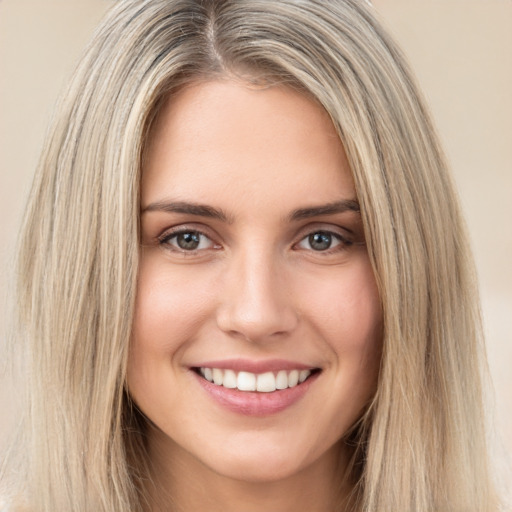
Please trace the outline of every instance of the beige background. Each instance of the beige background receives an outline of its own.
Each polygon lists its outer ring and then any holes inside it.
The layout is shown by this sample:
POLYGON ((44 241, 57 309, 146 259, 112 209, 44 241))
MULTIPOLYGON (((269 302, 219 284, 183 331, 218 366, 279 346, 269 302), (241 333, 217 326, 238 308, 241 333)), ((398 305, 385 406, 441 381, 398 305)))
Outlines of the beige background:
MULTIPOLYGON (((505 461, 504 450, 512 451, 512 132, 512 0, 374 0, 374 5, 384 22, 395 35, 410 60, 429 101, 454 172, 469 225, 480 278, 490 366, 496 394, 495 403, 496 418, 492 421, 499 436, 496 458, 502 471, 505 461)), ((54 103, 94 27, 112 0, 0 0, 0 275, 1 305, 0 330, 6 325, 9 295, 7 285, 12 266, 12 252, 32 174, 54 103)), ((8 377, 0 373, 0 444, 6 444, 6 434, 16 415, 16 395, 8 377)), ((0 339, 2 345, 6 335, 2 332, 0 339)))

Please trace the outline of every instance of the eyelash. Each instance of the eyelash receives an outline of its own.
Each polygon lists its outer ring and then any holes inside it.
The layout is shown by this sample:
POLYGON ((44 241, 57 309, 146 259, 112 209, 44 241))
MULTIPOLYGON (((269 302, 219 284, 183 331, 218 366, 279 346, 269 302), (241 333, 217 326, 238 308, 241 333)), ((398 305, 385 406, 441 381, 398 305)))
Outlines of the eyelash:
MULTIPOLYGON (((170 251, 179 253, 185 256, 192 256, 201 251, 213 249, 219 249, 222 247, 217 244, 205 233, 198 229, 192 229, 180 228, 175 231, 167 232, 158 238, 158 243, 163 247, 170 251), (176 245, 170 242, 173 240, 177 242, 179 235, 191 235, 196 238, 192 240, 192 244, 198 243, 198 246, 188 249, 176 245), (211 247, 200 247, 205 239, 209 240, 211 247)), ((310 231, 297 242, 293 245, 293 249, 299 247, 305 242, 310 244, 310 248, 302 247, 302 249, 310 251, 317 254, 328 255, 343 251, 355 243, 335 231, 323 229, 317 229, 310 231), (323 250, 314 250, 311 246, 314 237, 319 235, 328 238, 329 247, 323 250)))
POLYGON ((158 243, 162 246, 171 251, 183 254, 184 256, 193 255, 200 251, 216 248, 220 248, 220 246, 215 244, 211 239, 212 238, 200 230, 196 229, 190 229, 182 228, 175 231, 165 233, 165 234, 158 238, 158 243), (212 246, 207 248, 200 248, 200 247, 189 249, 178 247, 171 243, 172 239, 177 240, 180 235, 195 235, 199 240, 199 247, 205 239, 209 240, 212 246))
POLYGON ((309 243, 311 248, 305 250, 310 250, 315 253, 327 255, 345 250, 354 243, 336 232, 327 230, 318 229, 312 231, 302 238, 294 247, 299 246, 304 242, 309 243), (311 243, 313 242, 313 237, 319 236, 329 238, 329 247, 323 250, 316 250, 311 247, 311 243))

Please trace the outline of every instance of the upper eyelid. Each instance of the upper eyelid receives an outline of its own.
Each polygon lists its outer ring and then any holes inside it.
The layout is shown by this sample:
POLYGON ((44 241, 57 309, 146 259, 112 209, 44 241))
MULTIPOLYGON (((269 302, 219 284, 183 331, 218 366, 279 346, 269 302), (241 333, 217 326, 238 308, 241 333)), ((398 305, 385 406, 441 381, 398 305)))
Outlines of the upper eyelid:
POLYGON ((320 229, 310 231, 304 235, 300 236, 298 240, 292 246, 297 246, 310 236, 316 233, 324 233, 333 236, 333 238, 337 239, 341 244, 345 244, 352 245, 354 242, 348 238, 332 230, 320 229))
POLYGON ((342 238, 347 238, 350 236, 355 236, 356 232, 348 227, 342 226, 336 224, 332 224, 320 222, 316 222, 314 223, 310 223, 302 227, 298 232, 297 237, 301 240, 305 237, 311 234, 318 232, 323 232, 331 234, 338 236, 342 238))
POLYGON ((164 240, 173 236, 179 235, 180 233, 195 232, 200 234, 208 238, 213 240, 213 235, 210 229, 201 226, 201 227, 191 224, 187 224, 183 225, 181 224, 176 226, 168 227, 161 232, 156 238, 158 240, 164 240))
MULTIPOLYGON (((294 241, 291 243, 294 245, 298 243, 308 236, 316 232, 322 232, 329 233, 345 241, 354 243, 353 237, 357 237, 357 232, 348 227, 326 222, 316 221, 318 222, 309 222, 298 230, 293 237, 294 241)), ((159 234, 153 240, 160 242, 182 233, 189 232, 196 232, 206 237, 216 244, 223 244, 226 242, 219 233, 208 226, 201 223, 189 222, 191 223, 178 224, 174 226, 169 226, 161 230, 159 234)))

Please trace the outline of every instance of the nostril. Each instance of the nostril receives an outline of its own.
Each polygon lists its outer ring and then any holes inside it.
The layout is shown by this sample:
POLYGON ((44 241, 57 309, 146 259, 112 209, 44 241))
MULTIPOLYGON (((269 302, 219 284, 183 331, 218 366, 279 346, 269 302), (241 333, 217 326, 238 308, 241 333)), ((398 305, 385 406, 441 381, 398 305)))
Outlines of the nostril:
POLYGON ((217 317, 217 325, 224 332, 233 337, 255 343, 265 341, 272 341, 286 336, 295 330, 298 323, 298 317, 292 309, 287 306, 283 306, 272 310, 267 309, 263 311, 251 310, 249 306, 244 307, 242 304, 238 303, 233 306, 220 311, 217 317))
POLYGON ((233 261, 231 266, 227 271, 222 292, 222 298, 217 311, 217 323, 220 329, 231 336, 253 342, 257 342, 282 337, 294 330, 298 322, 298 316, 294 306, 293 298, 287 291, 287 284, 283 279, 283 274, 276 266, 276 259, 272 253, 256 249, 248 255, 245 252, 233 261))

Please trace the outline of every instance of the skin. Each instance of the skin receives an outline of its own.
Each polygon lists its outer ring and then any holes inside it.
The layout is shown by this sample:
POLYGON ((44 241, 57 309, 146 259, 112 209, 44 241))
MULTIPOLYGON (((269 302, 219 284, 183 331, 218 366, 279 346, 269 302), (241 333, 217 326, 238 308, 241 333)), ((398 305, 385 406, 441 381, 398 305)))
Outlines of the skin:
POLYGON ((151 135, 141 183, 141 257, 133 335, 128 368, 128 388, 135 402, 150 421, 148 443, 153 465, 152 510, 195 511, 205 509, 224 512, 333 510, 341 472, 350 454, 341 439, 374 394, 379 365, 382 323, 381 305, 365 244, 360 214, 353 210, 334 212, 309 211, 309 217, 291 216, 299 210, 357 199, 345 151, 326 112, 311 99, 287 87, 255 88, 228 79, 191 84, 173 96, 161 111, 151 135), (191 368, 203 362, 239 358, 257 361, 276 359, 298 362, 321 370, 302 398, 278 413, 254 417, 229 410, 212 399, 199 383, 200 377, 191 368), (225 218, 212 218, 205 212, 177 212, 163 204, 198 203, 223 212, 225 218), (176 235, 177 230, 199 236, 200 245, 191 250, 179 246, 186 235, 176 235), (327 233, 326 245, 314 245, 309 234, 327 233))

